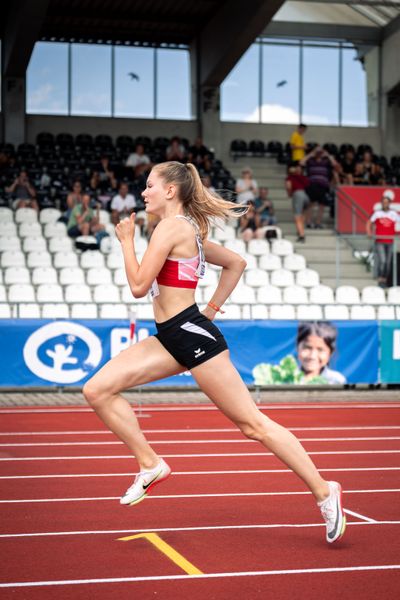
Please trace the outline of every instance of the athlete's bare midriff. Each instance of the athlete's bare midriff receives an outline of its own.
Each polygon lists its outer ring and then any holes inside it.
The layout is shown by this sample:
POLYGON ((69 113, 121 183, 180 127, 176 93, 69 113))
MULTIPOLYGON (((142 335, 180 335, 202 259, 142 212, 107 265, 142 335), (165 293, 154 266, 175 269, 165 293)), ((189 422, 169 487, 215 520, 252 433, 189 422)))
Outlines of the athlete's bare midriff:
POLYGON ((153 305, 155 321, 160 323, 173 317, 195 303, 195 289, 190 289, 178 288, 160 285, 159 288, 160 294, 153 299, 153 305))

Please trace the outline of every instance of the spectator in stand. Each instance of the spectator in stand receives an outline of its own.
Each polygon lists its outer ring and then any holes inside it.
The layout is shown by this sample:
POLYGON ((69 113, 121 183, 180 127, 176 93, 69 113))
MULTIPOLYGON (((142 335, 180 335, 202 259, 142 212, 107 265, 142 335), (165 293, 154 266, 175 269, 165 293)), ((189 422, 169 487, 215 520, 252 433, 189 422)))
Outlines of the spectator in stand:
POLYGON ((235 190, 237 194, 237 204, 245 204, 251 201, 253 202, 258 195, 258 186, 257 182, 253 177, 252 170, 248 167, 244 167, 241 172, 241 177, 237 181, 235 190))
POLYGON ((21 170, 19 174, 11 185, 5 188, 6 192, 12 195, 13 199, 13 209, 24 208, 32 208, 38 212, 39 208, 36 198, 36 191, 32 184, 30 183, 27 171, 21 170))
POLYGON ((396 224, 400 222, 400 214, 390 208, 390 202, 394 200, 395 196, 394 191, 389 189, 384 191, 381 203, 381 208, 375 210, 369 219, 366 224, 366 231, 368 236, 374 238, 375 261, 378 281, 378 285, 383 288, 388 287, 389 283, 388 279, 391 269, 395 236, 396 232, 395 228, 396 224))
POLYGON ((306 212, 309 206, 310 200, 307 193, 307 189, 309 186, 309 180, 303 173, 303 169, 299 162, 294 162, 289 168, 285 184, 288 195, 292 200, 292 205, 295 223, 298 237, 296 242, 305 243, 305 222, 306 212))
POLYGON ((239 225, 239 234, 243 241, 248 242, 254 238, 260 238, 264 237, 265 233, 264 229, 261 226, 261 222, 260 215, 257 213, 253 202, 249 202, 247 212, 240 218, 239 225))
POLYGON ((215 188, 212 184, 212 181, 210 176, 208 174, 201 179, 203 184, 211 193, 215 193, 216 192, 215 188))
POLYGON ((166 148, 166 161, 172 161, 185 162, 187 158, 185 147, 181 143, 179 136, 176 136, 171 139, 170 145, 166 148))
POLYGON ((302 160, 305 156, 306 152, 306 144, 304 139, 304 135, 307 129, 307 125, 300 123, 296 130, 292 134, 290 138, 291 156, 291 161, 298 161, 302 160))
POLYGON ((354 185, 354 178, 356 170, 356 163, 355 154, 352 149, 348 149, 340 163, 339 168, 339 172, 340 180, 343 184, 350 185, 354 185))
POLYGON ((109 187, 114 190, 117 188, 117 181, 115 177, 114 172, 110 170, 110 162, 108 156, 102 155, 100 158, 100 164, 97 170, 99 177, 100 187, 102 191, 106 191, 109 187))
POLYGON ((188 162, 192 162, 198 167, 202 167, 206 163, 210 163, 210 150, 204 145, 201 137, 197 137, 195 140, 193 145, 189 147, 188 156, 188 162))
POLYGON ((73 208, 82 201, 82 186, 81 181, 77 180, 73 182, 72 191, 69 192, 66 199, 66 210, 58 220, 67 224, 68 222, 73 208))
POLYGON ((134 174, 134 178, 136 179, 150 171, 153 165, 152 164, 149 156, 145 153, 145 149, 143 144, 139 143, 135 147, 135 152, 130 154, 127 159, 125 165, 127 167, 132 167, 134 174))
POLYGON ((112 199, 111 206, 111 220, 114 225, 118 224, 120 220, 130 215, 134 210, 137 205, 135 196, 129 193, 129 185, 125 182, 121 182, 119 189, 119 193, 112 199))
POLYGON ((275 214, 273 203, 268 196, 269 196, 269 192, 268 188, 264 187, 260 187, 258 195, 254 201, 254 204, 256 212, 260 217, 261 227, 275 225, 277 221, 275 214))
POLYGON ((337 170, 338 166, 336 160, 326 151, 321 146, 317 146, 299 162, 301 166, 306 166, 308 178, 310 183, 307 192, 311 202, 314 206, 318 204, 318 211, 315 223, 312 223, 312 208, 308 213, 308 221, 306 226, 311 228, 322 229, 323 227, 322 223, 325 207, 329 205, 330 201, 329 195, 331 184, 334 178, 333 175, 337 170))
POLYGON ((385 181, 384 174, 381 168, 378 164, 374 163, 372 155, 370 151, 365 151, 361 161, 357 162, 355 169, 354 179, 354 183, 360 185, 384 185, 385 181))
POLYGON ((105 228, 103 224, 100 223, 100 204, 96 203, 96 212, 91 205, 92 200, 90 194, 83 193, 81 202, 76 205, 72 210, 70 216, 67 226, 67 232, 70 237, 75 238, 82 236, 95 235, 97 239, 99 232, 103 233, 105 228))

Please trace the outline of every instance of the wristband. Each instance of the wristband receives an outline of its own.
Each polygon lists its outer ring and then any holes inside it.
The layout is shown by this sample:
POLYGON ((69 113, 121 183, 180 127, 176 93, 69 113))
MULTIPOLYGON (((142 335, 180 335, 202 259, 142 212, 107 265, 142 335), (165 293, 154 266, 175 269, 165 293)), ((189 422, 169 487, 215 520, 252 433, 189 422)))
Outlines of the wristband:
POLYGON ((214 303, 210 301, 209 303, 208 301, 208 306, 210 306, 214 311, 219 312, 222 314, 223 314, 226 312, 223 310, 214 303))

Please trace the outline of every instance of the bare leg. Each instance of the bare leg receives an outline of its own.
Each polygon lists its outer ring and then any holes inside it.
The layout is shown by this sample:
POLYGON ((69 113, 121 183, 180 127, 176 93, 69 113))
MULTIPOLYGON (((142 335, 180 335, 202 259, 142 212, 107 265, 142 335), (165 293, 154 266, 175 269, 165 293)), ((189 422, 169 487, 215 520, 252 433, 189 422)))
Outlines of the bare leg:
POLYGON ((142 384, 186 371, 167 351, 155 337, 151 336, 125 350, 102 367, 84 386, 83 393, 87 401, 107 427, 117 435, 119 439, 125 443, 136 458, 142 470, 150 470, 158 464, 158 457, 147 441, 141 430, 134 412, 126 399, 121 396, 119 392, 142 384))
POLYGON ((302 214, 298 215, 297 213, 294 217, 295 222, 297 231, 299 237, 304 237, 304 215, 302 214))
POLYGON ((317 501, 321 501, 329 496, 329 488, 327 483, 320 475, 312 461, 296 437, 288 430, 273 421, 260 412, 253 400, 247 388, 229 358, 229 353, 226 351, 193 369, 192 374, 203 391, 225 415, 239 427, 243 434, 250 438, 261 442, 266 448, 270 450, 302 479, 309 488, 317 501))

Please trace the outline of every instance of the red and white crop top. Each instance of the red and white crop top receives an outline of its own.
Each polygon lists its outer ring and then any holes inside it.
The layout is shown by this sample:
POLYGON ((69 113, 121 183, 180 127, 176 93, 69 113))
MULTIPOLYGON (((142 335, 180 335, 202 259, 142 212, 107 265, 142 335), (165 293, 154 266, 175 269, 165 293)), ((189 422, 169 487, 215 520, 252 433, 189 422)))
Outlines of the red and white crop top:
POLYGON ((153 283, 150 292, 152 297, 159 296, 159 290, 158 285, 173 287, 193 289, 197 288, 198 279, 204 277, 205 269, 205 260, 202 242, 197 224, 188 216, 180 215, 176 215, 176 218, 182 218, 188 221, 194 227, 196 234, 196 241, 198 248, 198 254, 190 258, 179 258, 167 257, 164 264, 153 283))

